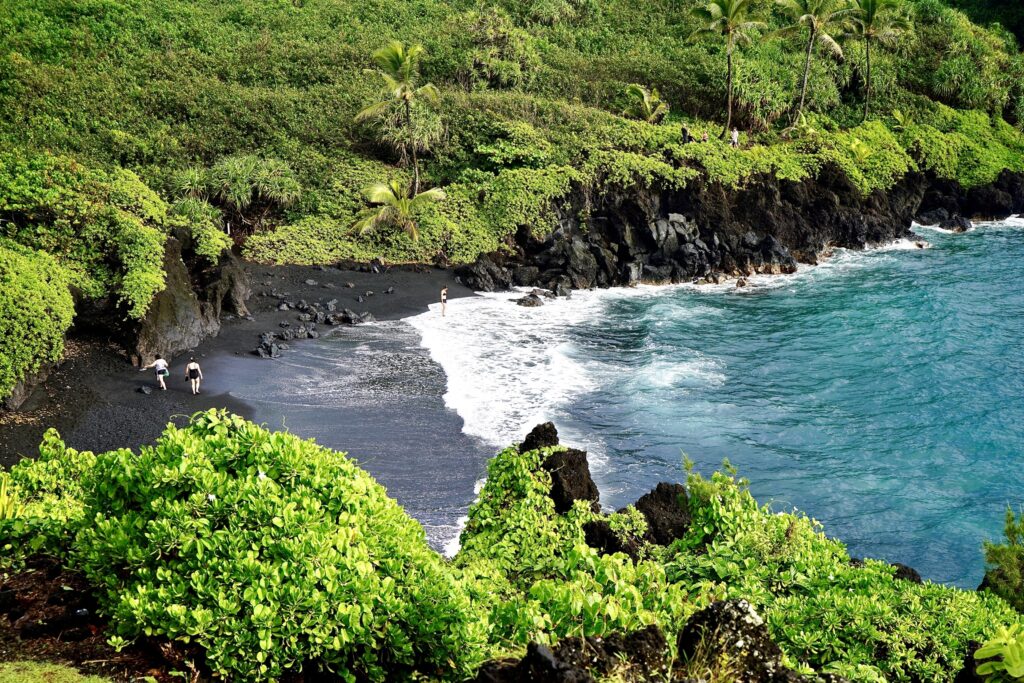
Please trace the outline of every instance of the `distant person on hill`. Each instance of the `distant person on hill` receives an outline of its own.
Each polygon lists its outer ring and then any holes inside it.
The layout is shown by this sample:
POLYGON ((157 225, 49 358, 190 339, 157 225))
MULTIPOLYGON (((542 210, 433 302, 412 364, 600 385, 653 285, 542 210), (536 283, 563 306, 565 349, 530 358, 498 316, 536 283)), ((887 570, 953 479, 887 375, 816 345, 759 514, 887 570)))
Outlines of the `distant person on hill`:
POLYGON ((140 372, 151 368, 155 368, 157 380, 159 386, 162 390, 166 390, 165 378, 169 375, 168 363, 161 355, 157 355, 156 359, 150 364, 140 369, 140 372))
POLYGON ((705 130, 702 135, 701 138, 701 142, 706 144, 709 140, 709 136, 707 131, 705 130))
POLYGON ((443 318, 446 314, 446 307, 448 294, 448 290, 447 286, 443 286, 440 293, 441 309, 443 318))
POLYGON ((683 124, 681 134, 682 140, 682 144, 686 144, 690 143, 693 138, 692 137, 688 127, 683 124))
POLYGON ((193 395, 200 394, 200 383, 203 378, 201 368, 193 356, 186 368, 186 379, 190 382, 193 395))
POLYGON ((739 144, 739 133, 738 128, 734 128, 731 134, 731 146, 734 148, 738 148, 739 144))

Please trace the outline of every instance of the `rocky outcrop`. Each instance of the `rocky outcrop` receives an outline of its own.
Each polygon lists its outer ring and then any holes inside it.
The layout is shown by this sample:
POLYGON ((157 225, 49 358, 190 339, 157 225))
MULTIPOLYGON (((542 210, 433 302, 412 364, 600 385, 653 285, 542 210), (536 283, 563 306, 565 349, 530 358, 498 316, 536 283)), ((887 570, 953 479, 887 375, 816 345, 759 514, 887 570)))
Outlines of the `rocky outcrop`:
POLYGON ((556 429, 552 422, 547 422, 535 426, 519 446, 519 451, 522 453, 540 448, 551 447, 559 445, 559 437, 556 429))
POLYGON ((44 383, 56 364, 44 361, 37 370, 28 373, 14 385, 7 397, 0 402, 0 408, 13 411, 22 407, 38 386, 44 383))
POLYGON ((993 183, 968 189, 963 188, 958 181, 941 179, 928 175, 928 186, 917 212, 917 221, 927 225, 940 225, 945 221, 958 219, 1001 220, 1013 214, 1024 213, 1024 173, 1004 170, 993 183))
POLYGON ((652 626, 626 635, 615 633, 606 638, 592 637, 583 638, 573 637, 564 639, 552 648, 534 642, 529 645, 525 656, 520 660, 504 660, 485 664, 479 671, 475 680, 479 683, 520 683, 526 681, 537 683, 589 683, 615 673, 619 680, 654 681, 666 680, 669 669, 668 645, 662 632, 657 627, 652 626))
POLYGON ((170 357, 179 352, 197 346, 203 339, 216 335, 220 328, 220 322, 212 307, 200 300, 194 289, 189 272, 183 260, 181 243, 174 237, 168 239, 164 256, 165 288, 154 297, 143 319, 139 323, 132 350, 133 360, 137 365, 146 364, 159 355, 170 357))
POLYGON ((686 490, 683 485, 662 482, 657 485, 655 489, 641 497, 633 506, 645 517, 648 526, 645 541, 659 545, 667 545, 684 536, 689 528, 691 520, 686 490))
POLYGON ((824 167, 816 178, 794 183, 767 176, 754 177, 739 189, 697 178, 682 189, 662 190, 640 188, 608 189, 596 198, 582 187, 557 208, 558 226, 546 240, 536 240, 526 228, 518 233, 512 255, 488 255, 456 272, 465 284, 473 288, 491 291, 516 286, 540 286, 562 295, 573 289, 652 283, 686 282, 719 275, 742 276, 758 273, 778 274, 795 272, 798 262, 815 262, 818 255, 835 246, 862 248, 909 235, 910 224, 926 190, 926 178, 921 174, 910 174, 887 192, 876 191, 865 198, 838 167, 824 167))
POLYGON ((248 277, 235 255, 227 254, 214 267, 188 254, 186 246, 178 237, 170 237, 167 241, 164 256, 165 286, 153 299, 144 317, 128 335, 128 344, 133 362, 138 365, 148 363, 157 355, 168 357, 195 347, 206 338, 216 336, 220 330, 220 318, 223 312, 246 317, 249 313, 246 302, 251 295, 248 277))
POLYGON ((554 453, 548 456, 542 464, 542 468, 551 475, 551 496, 555 504, 556 513, 564 513, 571 509, 576 500, 590 501, 594 508, 598 509, 599 494, 598 489, 591 476, 586 452, 574 449, 554 453))
POLYGON ((727 680, 738 683, 840 683, 846 679, 830 675, 807 677, 785 667, 782 662, 783 652, 771 638, 767 625, 746 600, 730 600, 713 603, 692 616, 677 637, 677 657, 693 680, 727 680))
POLYGON ((813 263, 833 247, 863 248, 909 237, 912 220, 956 230, 970 229, 970 218, 999 219, 1024 211, 1024 174, 1005 171, 990 185, 964 190, 959 184, 912 171, 887 190, 863 196, 838 167, 826 166, 814 178, 795 183, 768 176, 753 177, 739 189, 697 178, 682 189, 606 188, 599 195, 580 187, 556 208, 557 226, 545 240, 537 240, 525 225, 516 236, 512 251, 484 256, 455 272, 467 286, 488 292, 517 286, 544 287, 562 296, 578 289, 652 283, 703 281, 717 282, 720 275, 740 277, 757 273, 780 274, 793 272, 799 263, 813 263))

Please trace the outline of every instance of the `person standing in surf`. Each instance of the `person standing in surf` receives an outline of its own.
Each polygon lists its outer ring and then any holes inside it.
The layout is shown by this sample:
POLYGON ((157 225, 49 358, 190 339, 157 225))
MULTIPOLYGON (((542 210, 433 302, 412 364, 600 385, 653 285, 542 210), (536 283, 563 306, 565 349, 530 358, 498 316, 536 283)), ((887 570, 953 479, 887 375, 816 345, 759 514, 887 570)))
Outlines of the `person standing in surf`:
POLYGON ((447 302, 448 290, 447 286, 443 286, 441 290, 440 295, 441 308, 442 316, 445 317, 446 315, 446 306, 447 302))
POLYGON ((169 376, 168 363, 161 355, 157 355, 156 359, 150 364, 140 369, 140 372, 151 368, 155 368, 158 385, 161 390, 166 390, 165 378, 169 376))
POLYGON ((186 379, 190 382, 193 396, 200 393, 200 383, 203 377, 201 369, 193 356, 186 368, 186 379))

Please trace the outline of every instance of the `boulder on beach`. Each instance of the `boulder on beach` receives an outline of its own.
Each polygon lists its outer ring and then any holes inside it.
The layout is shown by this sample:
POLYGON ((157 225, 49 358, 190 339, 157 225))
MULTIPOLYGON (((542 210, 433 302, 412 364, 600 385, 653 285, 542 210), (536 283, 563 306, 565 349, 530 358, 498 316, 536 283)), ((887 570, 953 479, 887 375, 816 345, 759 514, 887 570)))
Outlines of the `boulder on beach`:
POLYGON ((968 219, 958 214, 955 214, 939 224, 940 228, 951 231, 955 233, 962 233, 970 230, 973 226, 972 222, 968 219))
POLYGON ((516 302, 519 306, 528 307, 537 307, 545 305, 543 299, 535 293, 531 293, 521 298, 516 300, 516 302))

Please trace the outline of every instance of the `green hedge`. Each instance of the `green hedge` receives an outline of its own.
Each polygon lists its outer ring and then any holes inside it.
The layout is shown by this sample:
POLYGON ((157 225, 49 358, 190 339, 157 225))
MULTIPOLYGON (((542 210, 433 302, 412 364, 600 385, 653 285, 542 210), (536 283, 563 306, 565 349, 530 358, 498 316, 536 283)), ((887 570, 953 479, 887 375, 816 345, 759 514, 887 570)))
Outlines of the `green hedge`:
POLYGON ((16 383, 45 363, 60 360, 64 347, 64 334, 71 324, 73 313, 73 302, 68 287, 68 278, 64 270, 47 254, 30 250, 0 237, 0 339, 4 340, 0 348, 0 398, 7 396, 16 383))

